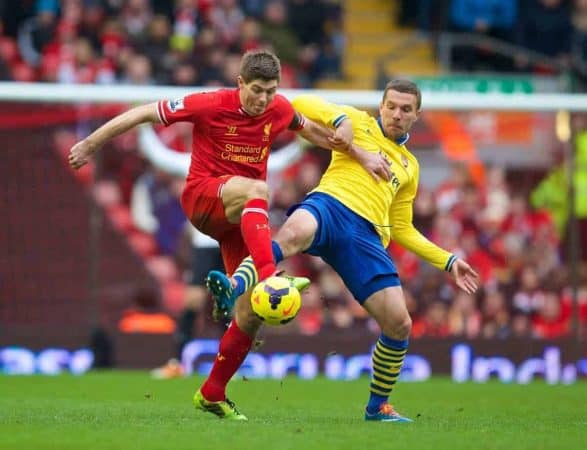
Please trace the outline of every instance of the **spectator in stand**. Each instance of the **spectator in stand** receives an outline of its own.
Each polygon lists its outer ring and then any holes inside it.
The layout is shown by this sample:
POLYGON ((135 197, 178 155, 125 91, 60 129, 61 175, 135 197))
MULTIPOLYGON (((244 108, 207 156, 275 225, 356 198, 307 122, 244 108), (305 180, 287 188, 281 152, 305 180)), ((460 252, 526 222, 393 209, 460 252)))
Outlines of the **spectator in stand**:
POLYGON ((547 280, 552 272, 560 265, 561 261, 559 249, 559 241, 555 236, 554 227, 549 223, 538 228, 533 238, 528 244, 526 252, 526 264, 535 267, 537 274, 542 280, 547 280))
MULTIPOLYGON (((529 6, 516 27, 516 41, 519 45, 547 56, 558 59, 563 62, 568 62, 571 45, 571 36, 572 30, 569 10, 563 0, 534 0, 529 6)), ((520 69, 525 70, 529 68, 524 56, 519 55, 516 63, 520 69)))
POLYGON ((496 338, 503 339, 507 338, 511 335, 510 315, 505 298, 502 292, 498 290, 494 290, 486 293, 483 298, 481 310, 483 322, 481 332, 481 337, 489 339, 496 338))
POLYGON ((199 73, 194 65, 186 62, 180 62, 173 68, 171 78, 171 83, 176 86, 182 86, 191 87, 196 86, 200 84, 199 77, 199 73))
POLYGON ((518 0, 452 0, 450 11, 450 16, 451 24, 457 31, 474 32, 491 36, 501 39, 508 39, 517 18, 518 0))
POLYGON ((515 312, 512 316, 511 321, 512 337, 525 339, 531 337, 531 324, 529 315, 519 312, 515 312))
POLYGON ((425 310, 423 318, 414 322, 411 333, 414 338, 425 337, 445 338, 450 336, 450 330, 448 322, 448 307, 442 302, 438 301, 434 301, 425 310))
POLYGON ((301 43, 296 35, 287 25, 288 18, 287 11, 284 1, 280 0, 271 0, 265 5, 264 16, 264 20, 261 26, 261 39, 272 46, 276 54, 280 55, 282 66, 297 64, 301 48, 301 43))
POLYGON ((325 32, 324 27, 326 19, 326 9, 323 0, 289 0, 286 9, 287 24, 302 45, 321 43, 325 37, 325 32))
POLYGON ((63 58, 60 63, 57 70, 57 81, 61 83, 96 83, 107 84, 112 83, 115 79, 114 73, 106 67, 101 68, 89 40, 82 38, 78 38, 73 42, 72 52, 72 56, 63 58))
POLYGON ((534 338, 554 339, 566 336, 570 333, 570 319, 571 311, 564 307, 560 300, 558 292, 554 291, 546 291, 543 296, 542 304, 532 319, 532 334, 534 338))
MULTIPOLYGON (((504 40, 510 40, 513 27, 517 17, 517 0, 452 0, 450 11, 450 25, 453 30, 460 32, 477 33, 504 40)), ((468 45, 463 47, 456 47, 454 56, 456 64, 469 71, 478 69, 489 61, 491 70, 504 70, 508 68, 501 59, 495 56, 488 58, 486 54, 481 58, 476 47, 468 45)))
POLYGON ((188 52, 192 50, 198 34, 201 30, 204 21, 202 13, 193 0, 175 0, 173 16, 173 32, 170 41, 170 45, 173 49, 188 52))
POLYGON ((45 80, 55 82, 60 79, 60 67, 64 64, 69 64, 73 58, 74 47, 77 36, 77 30, 75 25, 62 19, 57 26, 55 34, 52 40, 42 47, 41 66, 45 80))
POLYGON ((449 211, 462 200, 463 192, 466 185, 472 184, 472 179, 468 168, 465 163, 458 161, 454 161, 451 166, 450 171, 444 182, 441 183, 436 189, 436 208, 441 212, 449 211))
POLYGON ((238 41, 244 19, 244 15, 236 0, 217 0, 211 10, 209 16, 209 21, 218 34, 223 46, 229 48, 236 44, 238 41))
POLYGON ((155 169, 150 169, 138 178, 134 185, 131 200, 131 212, 135 226, 141 230, 154 235, 160 252, 166 255, 175 256, 179 250, 180 239, 187 222, 179 201, 179 197, 183 188, 183 183, 181 179, 175 178, 155 169))
POLYGON ((477 338, 480 334, 482 318, 478 308, 477 308, 475 296, 464 292, 458 291, 449 309, 448 316, 448 324, 451 335, 463 337, 469 339, 477 338))
POLYGON ((173 69, 173 62, 169 50, 169 40, 171 32, 171 25, 168 18, 162 15, 155 15, 149 26, 145 38, 140 44, 136 46, 136 50, 148 58, 153 69, 153 78, 157 83, 162 84, 169 82, 169 75, 173 69))
POLYGON ((510 206, 510 195, 505 176, 506 178, 504 167, 492 166, 487 169, 483 188, 484 196, 484 201, 486 208, 492 211, 492 215, 498 218, 501 223, 504 220, 508 213, 510 206))
POLYGON ((534 268, 527 266, 522 271, 520 278, 520 285, 518 290, 513 297, 513 306, 516 310, 526 314, 532 314, 539 310, 542 307, 544 299, 544 293, 540 287, 540 280, 538 277, 534 268))
POLYGON ((336 78, 340 77, 342 72, 341 65, 342 64, 341 57, 336 48, 335 43, 327 39, 321 47, 317 56, 309 71, 309 78, 311 82, 313 82, 321 78, 336 78))
POLYGON ((80 36, 88 39, 94 51, 99 52, 100 48, 100 36, 106 13, 103 4, 101 0, 83 0, 83 7, 81 11, 80 28, 80 36))
POLYGON ((256 19, 248 17, 242 23, 240 39, 239 43, 240 49, 243 52, 260 48, 261 46, 261 30, 260 23, 256 19))
MULTIPOLYGON (((54 39, 56 25, 58 21, 59 10, 60 10, 58 1, 54 1, 38 2, 35 9, 35 15, 27 19, 19 25, 18 36, 18 47, 23 60, 32 66, 37 66, 41 60, 41 54, 44 47, 54 39)), ((14 3, 10 8, 13 13, 14 3)), ((12 14, 7 14, 7 16, 12 16, 12 14)))
POLYGON ((429 33, 439 31, 446 26, 447 14, 451 0, 401 0, 401 14, 399 20, 400 25, 416 25, 419 31, 425 36, 429 33))
POLYGON ((120 13, 120 18, 123 28, 126 32, 130 41, 134 44, 139 44, 146 39, 148 32, 148 28, 153 18, 153 12, 149 0, 127 0, 124 5, 120 13))
POLYGON ((225 49, 221 47, 216 47, 209 50, 205 57, 204 65, 202 67, 200 75, 200 80, 203 85, 208 86, 224 86, 224 64, 227 54, 225 49))
POLYGON ((150 85, 154 83, 152 76, 151 64, 149 60, 146 56, 139 54, 132 54, 129 58, 126 63, 123 77, 121 81, 122 83, 134 86, 145 85, 150 85))
POLYGON ((101 31, 100 40, 101 52, 105 59, 115 66, 118 66, 118 61, 123 49, 127 46, 127 38, 120 22, 115 19, 111 18, 106 20, 101 31))
POLYGON ((485 206, 483 197, 477 186, 471 183, 463 187, 460 196, 460 202, 454 205, 451 211, 451 215, 461 223, 463 230, 471 230, 477 232, 479 229, 479 221, 481 220, 485 206))

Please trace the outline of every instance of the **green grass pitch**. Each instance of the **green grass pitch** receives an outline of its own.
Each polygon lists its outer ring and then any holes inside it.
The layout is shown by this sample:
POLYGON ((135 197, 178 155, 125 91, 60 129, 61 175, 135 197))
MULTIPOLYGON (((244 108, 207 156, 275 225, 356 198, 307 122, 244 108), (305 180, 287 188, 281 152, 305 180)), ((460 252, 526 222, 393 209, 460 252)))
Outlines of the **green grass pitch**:
POLYGON ((438 378, 422 383, 400 383, 393 396, 397 409, 415 420, 414 424, 367 423, 363 421, 363 408, 367 396, 368 378, 347 382, 322 379, 303 381, 292 377, 282 380, 234 380, 229 387, 229 395, 249 418, 249 422, 228 422, 195 410, 190 398, 202 379, 151 380, 146 372, 103 372, 81 376, 31 377, 0 376, 0 449, 84 449, 246 449, 257 450, 371 449, 532 449, 582 449, 587 441, 587 383, 583 382, 568 386, 549 386, 541 382, 525 385, 501 384, 497 382, 456 384, 447 379, 438 378))

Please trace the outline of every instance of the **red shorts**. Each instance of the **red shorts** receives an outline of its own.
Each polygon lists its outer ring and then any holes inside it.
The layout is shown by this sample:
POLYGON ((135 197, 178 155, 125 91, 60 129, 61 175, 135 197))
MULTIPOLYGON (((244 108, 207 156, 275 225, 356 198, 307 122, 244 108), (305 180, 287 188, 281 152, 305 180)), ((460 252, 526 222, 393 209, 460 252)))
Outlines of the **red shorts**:
POLYGON ((181 205, 190 222, 201 232, 208 235, 218 241, 226 272, 231 275, 249 253, 248 249, 242 237, 240 224, 232 224, 228 222, 221 197, 222 186, 233 176, 201 178, 187 182, 181 197, 181 205))

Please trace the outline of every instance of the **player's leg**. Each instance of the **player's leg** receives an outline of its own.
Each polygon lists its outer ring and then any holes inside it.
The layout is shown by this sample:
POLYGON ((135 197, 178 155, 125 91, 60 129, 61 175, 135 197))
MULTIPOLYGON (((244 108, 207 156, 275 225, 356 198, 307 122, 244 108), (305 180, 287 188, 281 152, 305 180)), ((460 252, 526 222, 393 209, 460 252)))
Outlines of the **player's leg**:
MULTIPOLYGON (((280 229, 272 242, 272 249, 275 265, 289 257, 300 253, 308 249, 313 241, 319 225, 316 215, 304 208, 302 203, 289 217, 280 229)), ((253 287, 259 282, 259 276, 251 256, 247 256, 240 264, 231 277, 216 271, 211 272, 208 277, 208 287, 219 304, 229 304, 253 287)), ((300 292, 309 286, 310 281, 304 277, 296 277, 285 275, 300 292)))
POLYGON ((319 255, 336 270, 358 302, 365 307, 380 325, 381 333, 373 353, 373 377, 370 387, 371 395, 365 416, 367 420, 406 422, 410 420, 397 414, 388 402, 388 398, 397 380, 406 352, 411 323, 402 293, 396 267, 383 246, 379 236, 371 224, 338 202, 329 201, 330 214, 333 218, 325 236, 318 236, 323 243, 319 255))
MULTIPOLYGON (((386 286, 373 294, 362 304, 380 326, 381 334, 374 348, 372 355, 372 378, 370 386, 370 396, 365 415, 366 420, 409 422, 410 420, 398 414, 388 402, 389 397, 398 379, 408 347, 408 340, 411 329, 411 319, 407 310, 401 286, 386 286)), ((393 283, 391 278, 390 282, 385 284, 393 283)), ((379 281, 385 283, 383 279, 379 281)))
MULTIPOLYGON (((248 296, 243 296, 236 301, 235 316, 221 339, 218 352, 209 376, 194 397, 194 402, 198 408, 211 412, 222 418, 241 420, 247 420, 226 397, 226 386, 243 362, 251 347, 254 338, 262 322, 252 313, 248 296)), ((236 232, 228 232, 226 236, 221 239, 220 246, 226 270, 232 271, 247 253, 247 248, 237 229, 236 232)))
POLYGON ((226 217, 229 222, 235 224, 240 223, 240 230, 256 267, 261 281, 275 273, 276 269, 271 247, 271 231, 269 225, 268 206, 269 190, 265 181, 236 176, 231 178, 222 186, 221 198, 224 205, 226 217))
POLYGON ((226 397, 226 388, 230 380, 242 364, 250 350, 254 338, 262 323, 252 312, 249 295, 244 295, 237 301, 235 309, 235 316, 221 339, 217 355, 210 373, 207 379, 196 393, 193 400, 196 407, 214 414, 221 418, 226 418, 236 420, 247 420, 246 416, 239 412, 235 404, 226 397))

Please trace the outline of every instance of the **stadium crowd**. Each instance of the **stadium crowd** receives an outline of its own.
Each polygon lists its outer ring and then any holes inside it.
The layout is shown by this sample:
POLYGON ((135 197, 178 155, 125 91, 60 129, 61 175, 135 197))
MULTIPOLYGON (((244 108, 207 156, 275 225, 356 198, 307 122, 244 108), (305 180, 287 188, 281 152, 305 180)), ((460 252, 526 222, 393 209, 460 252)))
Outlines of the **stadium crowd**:
MULTIPOLYGON (((282 59, 284 88, 308 87, 323 76, 339 76, 345 37, 341 30, 341 2, 298 0, 176 0, 172 2, 157 0, 33 0, 0 3, 0 80, 143 85, 160 84, 218 86, 234 86, 241 52, 262 46, 272 47, 282 59)), ((481 274, 483 289, 474 296, 457 291, 446 276, 393 244, 390 249, 404 284, 410 312, 414 320, 412 336, 504 338, 514 336, 556 338, 571 334, 573 319, 568 267, 561 263, 561 231, 549 213, 533 207, 531 193, 514 191, 503 168, 489 168, 484 183, 475 182, 464 164, 455 164, 443 183, 433 191, 421 189, 415 204, 414 219, 417 228, 439 245, 467 259, 481 274)), ((540 13, 519 17, 516 7, 498 27, 474 17, 463 17, 455 12, 473 11, 462 6, 473 1, 453 0, 449 9, 451 27, 486 33, 497 30, 513 41, 553 57, 563 58, 580 48, 587 56, 587 1, 577 0, 571 5, 558 0, 540 0, 528 3, 540 13), (516 25, 522 19, 528 22, 522 30, 545 39, 525 39, 516 25), (534 33, 547 23, 553 33, 534 33)), ((328 329, 376 330, 376 325, 352 298, 337 275, 319 259, 301 255, 282 264, 290 273, 310 277, 314 283, 304 295, 303 310, 288 330, 296 329, 303 334, 315 334, 328 329)), ((170 223, 169 230, 154 230, 161 251, 175 255, 188 273, 191 269, 176 247, 184 220, 176 198, 181 182, 159 173, 137 157, 123 160, 111 154, 105 159, 107 175, 118 179, 125 200, 130 205, 134 183, 143 184, 151 195, 166 199, 157 213, 163 214, 158 223, 170 223)), ((270 182, 273 190, 271 220, 276 228, 284 221, 285 211, 316 185, 325 167, 327 153, 311 150, 298 162, 270 182)), ((179 150, 190 148, 188 132, 177 126, 174 131, 163 130, 160 135, 166 144, 179 150)), ((579 318, 587 326, 587 266, 580 266, 579 318)), ((136 148, 136 136, 131 133, 114 142, 119 151, 136 148)), ((424 32, 432 26, 424 14, 419 23, 424 32)), ((470 54, 464 54, 464 69, 476 69, 469 65, 470 54)), ((419 0, 422 13, 433 3, 419 0)), ((513 61, 522 70, 524 60, 513 61)), ((500 2, 510 6, 518 3, 509 1, 500 2)))
POLYGON ((286 87, 307 87, 321 77, 339 75, 344 38, 341 31, 339 2, 299 0, 174 0, 29 0, 0 2, 0 80, 111 84, 122 83, 131 85, 162 84, 214 86, 234 84, 242 52, 262 46, 272 48, 281 58, 283 72, 281 86, 286 87))
POLYGON ((585 63, 587 59, 587 1, 583 0, 402 0, 402 12, 400 20, 404 25, 417 27, 423 35, 435 38, 439 32, 468 33, 500 40, 503 44, 512 44, 544 56, 542 62, 531 63, 527 54, 517 51, 512 57, 492 50, 491 45, 472 42, 469 38, 462 39, 452 50, 453 70, 481 71, 530 72, 545 74, 557 73, 562 69, 578 68, 585 78, 585 63))

